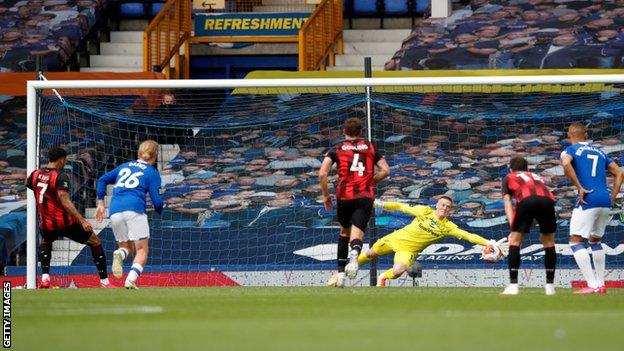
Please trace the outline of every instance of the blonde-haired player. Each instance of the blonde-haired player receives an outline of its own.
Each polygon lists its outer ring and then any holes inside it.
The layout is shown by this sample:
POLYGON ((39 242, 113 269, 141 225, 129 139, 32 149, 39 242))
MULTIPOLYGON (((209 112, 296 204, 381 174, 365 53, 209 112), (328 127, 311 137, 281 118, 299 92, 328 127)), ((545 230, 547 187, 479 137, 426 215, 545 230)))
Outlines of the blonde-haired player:
POLYGON ((123 275, 123 261, 136 249, 133 264, 123 286, 127 288, 137 288, 137 281, 147 261, 148 249, 148 243, 150 232, 146 212, 146 193, 149 193, 155 209, 158 213, 162 212, 164 203, 159 194, 161 178, 155 166, 158 154, 158 144, 152 140, 146 140, 139 145, 138 152, 138 160, 125 163, 100 177, 97 184, 97 190, 98 204, 96 212, 96 219, 101 223, 105 214, 105 205, 104 198, 108 184, 115 184, 109 210, 112 230, 120 247, 113 254, 112 272, 117 279, 123 275))
POLYGON ((357 262, 361 265, 379 256, 395 253, 393 267, 380 275, 377 280, 377 286, 385 287, 387 279, 395 279, 402 275, 412 264, 415 258, 428 246, 444 238, 449 236, 468 241, 474 244, 483 245, 493 244, 498 246, 505 255, 509 246, 505 243, 506 238, 498 241, 488 240, 476 234, 470 233, 461 229, 447 218, 453 207, 453 199, 448 196, 441 196, 434 208, 420 205, 414 206, 396 202, 383 202, 376 199, 374 205, 388 211, 399 211, 414 216, 414 220, 406 226, 380 239, 365 253, 359 255, 357 262))

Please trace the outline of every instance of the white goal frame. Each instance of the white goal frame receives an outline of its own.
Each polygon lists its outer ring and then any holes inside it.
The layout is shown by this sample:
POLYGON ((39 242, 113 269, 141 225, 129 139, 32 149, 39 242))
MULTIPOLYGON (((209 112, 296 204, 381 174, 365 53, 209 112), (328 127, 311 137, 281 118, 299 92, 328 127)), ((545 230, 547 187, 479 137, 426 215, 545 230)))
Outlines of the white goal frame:
MULTIPOLYGON (((510 85, 565 84, 624 83, 624 74, 597 74, 593 75, 540 75, 518 76, 473 76, 451 77, 399 77, 377 78, 312 78, 290 79, 234 79, 212 80, 63 80, 27 81, 27 171, 29 175, 37 166, 38 118, 37 113, 38 107, 37 92, 43 89, 95 89, 152 88, 185 88, 189 89, 198 88, 268 88, 319 87, 358 87, 395 86, 439 86, 462 85, 510 85)), ((33 192, 27 191, 27 252, 26 287, 33 290, 36 286, 36 268, 37 264, 36 235, 36 204, 33 192)))

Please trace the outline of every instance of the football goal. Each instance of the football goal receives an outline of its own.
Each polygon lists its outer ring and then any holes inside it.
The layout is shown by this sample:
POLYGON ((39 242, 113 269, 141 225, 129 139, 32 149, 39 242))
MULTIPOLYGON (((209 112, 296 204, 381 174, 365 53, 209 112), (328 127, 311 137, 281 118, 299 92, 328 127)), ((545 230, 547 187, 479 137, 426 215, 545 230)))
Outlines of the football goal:
MULTIPOLYGON (((618 163, 624 165, 624 75, 546 76, 421 77, 417 78, 80 81, 29 81, 28 86, 28 173, 45 164, 49 147, 63 146, 69 155, 65 171, 71 177, 73 202, 93 224, 110 262, 117 245, 107 221, 99 223, 94 219, 96 203, 95 183, 100 176, 126 161, 136 159, 138 143, 151 138, 160 144, 157 167, 162 177, 161 194, 167 206, 161 215, 148 211, 151 233, 149 259, 140 283, 145 286, 280 285, 323 285, 335 269, 338 223, 333 212, 324 210, 317 174, 326 150, 342 139, 342 125, 349 116, 365 121, 365 138, 372 140, 391 166, 391 176, 376 186, 378 199, 433 206, 440 195, 452 195, 456 205, 450 219, 469 232, 497 240, 509 234, 500 188, 510 157, 518 155, 528 158, 530 170, 544 178, 557 199, 559 269, 555 282, 562 286, 580 278, 568 242, 570 216, 577 192, 563 173, 558 156, 567 144, 565 129, 574 121, 587 125, 590 139, 618 163)), ((507 262, 488 264, 480 259, 480 247, 446 237, 425 249, 416 260, 423 270, 417 284, 429 286, 501 286, 507 282, 507 262)), ((54 242, 51 273, 59 286, 95 286, 97 279, 88 247, 63 239, 54 242)), ((624 280, 623 218, 615 211, 604 238, 607 260, 608 280, 624 280)), ((543 284, 543 251, 534 227, 522 247, 521 285, 543 284)), ((28 191, 27 288, 36 287, 38 230, 34 194, 28 191)), ((377 210, 365 237, 365 245, 413 221, 408 215, 377 210)), ((369 264, 347 285, 369 285, 369 264)), ((386 269, 392 265, 391 254, 376 261, 377 269, 386 269)), ((336 185, 336 173, 332 170, 330 190, 336 185)), ((410 277, 392 283, 412 285, 410 277)))

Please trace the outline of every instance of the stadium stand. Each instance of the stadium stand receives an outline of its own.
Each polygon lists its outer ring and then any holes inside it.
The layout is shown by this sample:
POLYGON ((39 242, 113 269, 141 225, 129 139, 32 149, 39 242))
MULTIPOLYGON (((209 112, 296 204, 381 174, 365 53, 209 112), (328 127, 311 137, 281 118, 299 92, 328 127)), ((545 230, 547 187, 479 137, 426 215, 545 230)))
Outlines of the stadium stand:
POLYGON ((385 63, 401 45, 401 40, 410 34, 411 29, 423 18, 430 14, 431 0, 397 0, 361 1, 345 0, 344 5, 345 29, 343 33, 344 43, 344 54, 336 55, 335 66, 326 68, 327 70, 342 71, 363 70, 364 57, 371 57, 373 70, 383 70, 385 63))
POLYGON ((446 19, 424 19, 403 42, 402 46, 385 65, 386 70, 457 69, 574 68, 618 68, 622 66, 622 52, 624 37, 621 32, 624 24, 624 12, 622 1, 601 1, 541 0, 528 1, 520 0, 473 0, 466 6, 458 8, 446 19))
POLYGON ((25 162, 26 142, 25 99, 11 96, 0 96, 0 136, 0 274, 7 263, 11 262, 15 263, 15 254, 20 255, 20 246, 25 242, 26 236, 25 226, 26 216, 25 210, 26 202, 26 195, 23 180, 26 175, 26 166, 25 162), (13 258, 10 257, 13 252, 13 258))
POLYGON ((47 71, 53 71, 64 70, 69 63, 77 67, 78 58, 74 55, 86 38, 96 35, 98 30, 94 30, 104 8, 105 2, 100 0, 68 0, 26 1, 8 0, 0 3, 0 72, 26 72, 35 70, 37 57, 42 57, 42 65, 40 69, 47 71))

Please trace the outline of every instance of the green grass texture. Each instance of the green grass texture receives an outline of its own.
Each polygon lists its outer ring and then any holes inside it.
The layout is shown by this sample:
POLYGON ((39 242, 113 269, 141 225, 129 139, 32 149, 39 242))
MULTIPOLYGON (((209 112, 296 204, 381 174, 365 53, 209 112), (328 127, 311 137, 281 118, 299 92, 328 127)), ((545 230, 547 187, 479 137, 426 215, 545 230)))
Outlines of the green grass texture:
POLYGON ((624 346, 624 289, 610 289, 606 295, 573 295, 571 289, 558 289, 556 296, 545 296, 542 289, 522 289, 519 296, 499 296, 501 289, 485 288, 386 288, 237 287, 233 288, 146 288, 138 290, 102 289, 12 290, 12 350, 135 350, 139 351, 174 350, 424 350, 622 350, 624 346))

